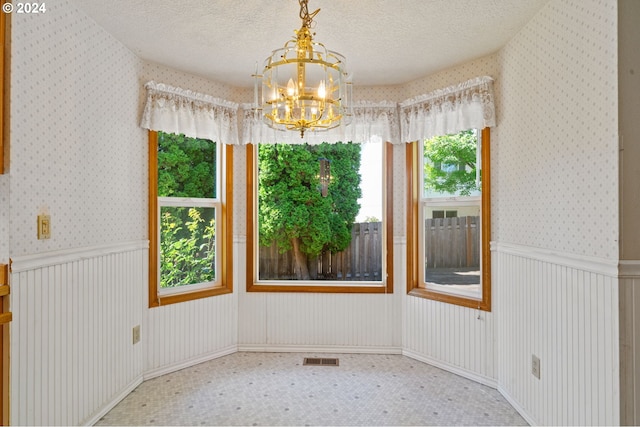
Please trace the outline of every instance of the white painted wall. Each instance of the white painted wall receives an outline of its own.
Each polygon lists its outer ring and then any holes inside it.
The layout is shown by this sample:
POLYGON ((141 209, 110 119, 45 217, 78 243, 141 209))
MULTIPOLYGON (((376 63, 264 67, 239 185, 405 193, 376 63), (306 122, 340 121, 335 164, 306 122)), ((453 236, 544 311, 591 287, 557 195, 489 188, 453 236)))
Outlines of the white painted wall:
POLYGON ((496 376, 500 390, 534 425, 619 425, 618 330, 617 306, 618 302, 617 263, 596 258, 587 258, 517 245, 497 244, 494 253, 494 295, 496 332, 496 376), (540 380, 531 374, 532 355, 539 357, 541 368, 540 380))
POLYGON ((492 134, 493 154, 494 213, 498 218, 494 230, 494 305, 496 348, 496 379, 500 388, 533 422, 543 424, 616 424, 620 422, 619 400, 618 283, 616 266, 618 258, 618 192, 617 13, 616 2, 594 0, 552 1, 498 53, 499 72, 496 89, 499 102, 498 125, 492 134), (531 375, 531 354, 541 357, 542 375, 540 381, 531 375))
POLYGON ((146 133, 138 127, 144 82, 154 80, 241 102, 248 93, 140 60, 65 0, 49 6, 46 16, 15 16, 13 31, 11 176, 0 178, 0 202, 8 199, 10 208, 0 207, 0 240, 8 235, 9 244, 0 243, 0 250, 17 259, 40 261, 12 274, 13 335, 13 367, 12 424, 90 422, 139 380, 238 349, 356 351, 398 351, 498 387, 531 422, 572 424, 585 423, 617 424, 620 419, 618 377, 618 282, 608 266, 617 262, 617 110, 616 5, 608 0, 553 0, 500 52, 399 87, 357 88, 358 99, 397 101, 486 74, 495 77, 498 126, 492 133, 494 276, 494 312, 477 315, 477 311, 406 296, 404 146, 394 147, 394 213, 395 291, 393 295, 246 294, 244 273, 245 149, 235 148, 236 172, 234 183, 234 294, 155 309, 146 308, 146 258, 130 265, 127 287, 122 285, 117 272, 128 263, 126 243, 146 241, 146 133), (35 239, 35 217, 43 207, 52 215, 53 236, 49 242, 35 239), (89 353, 73 332, 83 324, 85 336, 101 335, 117 344, 118 356, 102 341, 89 353), (542 379, 534 379, 529 372, 531 352, 542 358, 542 379), (142 322, 142 348, 128 344, 134 322, 142 322), (83 256, 83 252, 104 246, 120 248, 118 254, 83 256), (101 271, 100 281, 86 279, 91 268, 101 271), (87 380, 111 376, 116 370, 124 373, 103 383, 87 380), (96 297, 112 298, 106 288, 119 297, 107 305, 96 297), (576 259, 602 266, 597 272, 576 259), (75 394, 82 390, 86 398, 75 403, 75 394), (54 258, 62 253, 76 254, 67 259, 54 258), (52 298, 60 298, 60 307, 50 305, 52 298), (55 264, 40 265, 47 259, 59 259, 55 264), (32 126, 32 117, 40 118, 39 126, 32 126), (118 319, 110 325, 103 316, 118 319))
POLYGON ((132 344, 132 327, 142 324, 142 310, 144 269, 148 255, 146 240, 112 245, 63 251, 13 258, 10 301, 14 316, 10 326, 11 375, 10 390, 10 416, 12 425, 65 425, 92 424, 117 401, 125 396, 142 381, 143 353, 142 343, 132 344))
POLYGON ((237 297, 234 293, 212 298, 208 298, 177 304, 173 304, 145 310, 144 328, 143 329, 145 350, 143 376, 148 379, 217 357, 237 351, 237 297))
MULTIPOLYGON (((240 350, 253 351, 294 351, 400 353, 401 348, 400 297, 403 291, 404 282, 396 286, 394 294, 324 294, 302 293, 270 293, 246 292, 246 282, 242 281, 239 288, 239 326, 238 345, 240 350)), ((244 271, 243 264, 245 260, 240 260, 240 270, 244 271)), ((402 242, 395 247, 402 251, 402 242)), ((245 244, 243 239, 241 246, 244 250, 245 244)), ((245 276, 241 273, 240 277, 243 281, 245 276)))
POLYGON ((448 370, 496 388, 495 373, 495 361, 494 336, 495 322, 493 313, 479 311, 421 298, 406 296, 403 307, 404 324, 403 329, 404 338, 403 347, 403 354, 448 370))

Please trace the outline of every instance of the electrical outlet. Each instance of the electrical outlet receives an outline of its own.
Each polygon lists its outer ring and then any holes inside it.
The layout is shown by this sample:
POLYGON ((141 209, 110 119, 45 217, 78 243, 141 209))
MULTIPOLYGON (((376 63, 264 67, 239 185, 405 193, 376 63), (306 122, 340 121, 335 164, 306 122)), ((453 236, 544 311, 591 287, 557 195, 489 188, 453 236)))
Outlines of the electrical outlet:
POLYGON ((132 332, 133 338, 133 344, 135 344, 139 342, 141 337, 140 330, 140 325, 138 325, 133 328, 133 334, 132 332))
POLYGON ((532 355, 532 365, 531 369, 532 373, 536 378, 540 379, 541 366, 540 365, 540 360, 536 355, 532 355))

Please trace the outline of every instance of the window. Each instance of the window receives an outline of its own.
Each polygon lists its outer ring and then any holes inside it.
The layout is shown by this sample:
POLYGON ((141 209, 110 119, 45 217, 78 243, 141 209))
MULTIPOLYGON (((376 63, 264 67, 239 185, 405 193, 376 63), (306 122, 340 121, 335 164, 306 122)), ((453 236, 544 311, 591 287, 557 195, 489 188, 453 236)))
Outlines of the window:
POLYGON ((150 306, 158 306, 231 292, 231 199, 232 148, 212 141, 161 132, 149 131, 149 211, 150 255, 149 296, 150 306))
POLYGON ((247 193, 247 291, 391 293, 392 289, 392 221, 390 197, 392 185, 390 172, 392 161, 392 144, 323 143, 316 145, 266 144, 247 145, 248 170, 247 193))
POLYGON ((469 130, 453 135, 445 135, 407 145, 407 168, 411 177, 409 193, 408 226, 408 291, 412 295, 490 311, 490 171, 490 136, 489 127, 481 131, 469 130))

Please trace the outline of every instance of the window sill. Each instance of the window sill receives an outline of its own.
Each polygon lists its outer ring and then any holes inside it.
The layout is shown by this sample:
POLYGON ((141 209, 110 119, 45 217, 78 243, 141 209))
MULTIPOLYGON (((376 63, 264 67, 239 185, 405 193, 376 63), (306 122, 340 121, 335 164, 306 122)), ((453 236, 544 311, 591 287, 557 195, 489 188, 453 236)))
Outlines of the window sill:
POLYGON ((148 304, 150 308, 162 306, 194 300, 232 293, 232 289, 227 287, 218 287, 202 290, 168 295, 157 297, 148 304))
POLYGON ((387 294, 393 293, 392 285, 384 284, 374 285, 370 284, 357 286, 341 284, 331 285, 322 284, 316 285, 308 284, 294 285, 279 283, 265 283, 255 282, 247 285, 247 292, 282 292, 305 293, 356 293, 387 294))
POLYGON ((488 298, 482 299, 476 299, 464 296, 441 292, 436 291, 420 287, 412 288, 408 293, 408 295, 421 298, 429 299, 450 304, 491 312, 491 309, 488 298))

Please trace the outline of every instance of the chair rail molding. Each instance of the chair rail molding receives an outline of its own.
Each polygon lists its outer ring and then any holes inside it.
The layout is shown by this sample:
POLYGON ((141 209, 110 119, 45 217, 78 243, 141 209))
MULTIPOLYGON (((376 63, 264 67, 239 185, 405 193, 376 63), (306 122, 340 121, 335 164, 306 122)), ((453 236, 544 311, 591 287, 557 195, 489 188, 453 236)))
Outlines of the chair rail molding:
POLYGON ((10 263, 10 269, 11 273, 16 273, 65 263, 75 261, 116 253, 133 251, 141 249, 148 249, 149 245, 149 240, 140 240, 138 241, 133 241, 100 245, 69 249, 12 257, 10 263))
POLYGON ((491 241, 491 252, 498 252, 554 264, 613 277, 618 277, 619 273, 619 260, 615 260, 557 251, 548 249, 517 244, 491 241))

